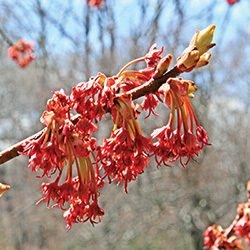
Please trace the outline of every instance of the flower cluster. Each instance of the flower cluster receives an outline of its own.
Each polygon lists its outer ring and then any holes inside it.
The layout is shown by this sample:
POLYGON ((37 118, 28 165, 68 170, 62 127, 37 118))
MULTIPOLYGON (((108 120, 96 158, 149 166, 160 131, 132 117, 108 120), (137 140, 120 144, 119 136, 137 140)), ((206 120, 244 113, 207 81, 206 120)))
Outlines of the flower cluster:
POLYGON ((98 204, 98 190, 102 187, 102 183, 98 168, 93 166, 97 163, 92 164, 91 157, 95 160, 93 152, 96 146, 95 144, 96 140, 90 136, 97 128, 93 123, 84 117, 80 117, 74 125, 69 112, 70 108, 70 97, 65 94, 63 90, 54 92, 53 98, 48 101, 47 106, 48 111, 44 112, 41 118, 41 122, 46 126, 41 136, 35 140, 27 141, 23 148, 23 154, 29 156, 29 167, 36 172, 40 170, 43 172, 41 178, 45 176, 49 178, 56 173, 58 174, 55 180, 50 183, 43 182, 41 186, 44 198, 41 199, 37 204, 43 201, 47 200, 47 207, 52 199, 55 203, 53 207, 58 206, 64 211, 64 217, 67 223, 67 227, 71 229, 71 224, 76 222, 89 220, 95 224, 95 218, 99 215, 99 220, 104 213, 98 204), (74 165, 77 171, 72 170, 74 165), (65 175, 65 180, 62 179, 65 175), (75 171, 77 175, 74 175, 75 171))
POLYGON ((208 248, 212 250, 223 249, 233 249, 231 250, 243 249, 242 242, 240 238, 244 239, 247 246, 250 246, 250 182, 249 180, 247 185, 248 195, 248 202, 239 205, 237 209, 237 216, 233 222, 228 228, 224 230, 221 226, 214 225, 208 227, 204 233, 204 242, 205 248, 208 248))
MULTIPOLYGON (((187 157, 188 161, 200 152, 203 147, 208 144, 208 138, 206 133, 199 123, 189 99, 197 89, 194 83, 181 78, 168 78, 164 80, 172 60, 172 54, 162 57, 163 49, 158 50, 154 43, 145 56, 132 61, 122 68, 118 74, 112 77, 107 77, 99 72, 96 77, 92 77, 86 82, 77 83, 69 96, 62 90, 54 92, 52 99, 48 100, 47 109, 42 115, 41 120, 45 127, 40 137, 26 141, 23 145, 23 154, 29 156, 29 166, 33 172, 41 172, 40 178, 55 178, 50 182, 43 182, 41 186, 43 197, 37 204, 47 200, 47 206, 53 201, 52 207, 57 206, 63 210, 68 229, 72 227, 72 223, 89 221, 93 223, 100 221, 105 212, 99 205, 99 193, 106 181, 111 182, 117 181, 119 185, 124 183, 124 191, 128 193, 128 184, 137 179, 138 174, 142 174, 149 161, 149 157, 155 156, 158 164, 170 162, 180 159, 182 165, 182 158, 187 157), (148 117, 153 113, 159 102, 163 102, 171 110, 168 124, 162 128, 158 128, 148 138, 143 135, 137 118, 140 114, 139 109, 149 111, 148 117), (98 128, 98 122, 110 112, 114 125, 110 137, 104 139, 101 145, 96 145, 96 139, 93 134, 98 128), (135 104, 133 94, 143 90, 147 88, 142 102, 135 104), (128 69, 137 62, 145 62, 145 67, 140 70, 128 69), (154 83, 160 83, 161 87, 155 87, 154 83), (77 113, 77 117, 72 115, 72 111, 77 113)), ((182 71, 175 65, 173 77, 178 76, 182 71)))
POLYGON ((9 57, 17 62, 20 67, 24 67, 28 66, 31 61, 35 59, 35 54, 33 50, 34 46, 34 43, 28 43, 23 40, 20 40, 15 43, 15 44, 10 47, 9 46, 8 53, 9 57))
POLYGON ((151 134, 152 138, 157 138, 157 142, 153 143, 154 149, 154 153, 156 161, 159 165, 162 163, 169 167, 168 161, 174 161, 179 159, 182 166, 184 167, 182 160, 183 157, 187 157, 186 165, 189 161, 189 160, 199 153, 205 145, 208 145, 208 137, 206 132, 202 126, 199 123, 188 97, 193 97, 193 92, 197 91, 197 88, 193 82, 184 80, 182 78, 176 79, 171 78, 159 89, 159 93, 163 95, 165 103, 171 110, 168 123, 164 126, 155 130, 151 134))
POLYGON ((137 175, 143 173, 144 169, 148 163, 148 154, 151 148, 151 139, 143 136, 139 125, 136 119, 136 111, 130 98, 118 98, 116 104, 111 110, 111 114, 115 124, 110 138, 104 140, 102 144, 100 145, 98 153, 98 158, 100 162, 100 168, 104 170, 104 178, 107 176, 110 182, 118 180, 118 184, 124 181, 124 191, 127 192, 127 184, 136 179, 137 175))

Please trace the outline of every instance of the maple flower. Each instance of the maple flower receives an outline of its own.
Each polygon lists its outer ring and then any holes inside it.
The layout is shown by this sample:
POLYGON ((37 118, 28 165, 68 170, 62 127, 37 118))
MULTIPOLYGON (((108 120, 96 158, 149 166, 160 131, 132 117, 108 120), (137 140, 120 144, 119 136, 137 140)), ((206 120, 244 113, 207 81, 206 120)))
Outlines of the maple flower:
POLYGON ((209 248, 213 246, 215 242, 219 235, 220 236, 222 234, 223 230, 221 227, 222 226, 212 225, 214 226, 210 226, 205 230, 204 235, 204 242, 205 248, 209 248))
POLYGON ((9 57, 14 60, 18 63, 20 67, 24 67, 28 66, 31 61, 35 59, 35 54, 33 50, 34 46, 34 43, 27 43, 27 42, 23 40, 20 40, 15 43, 15 44, 10 47, 9 46, 8 53, 9 57))
POLYGON ((149 112, 147 116, 146 115, 145 119, 149 117, 151 114, 152 113, 157 116, 159 115, 155 113, 154 110, 157 106, 158 105, 158 101, 154 96, 153 94, 149 94, 144 97, 143 101, 140 105, 140 108, 142 108, 142 110, 149 110, 149 112))
POLYGON ((114 123, 114 127, 112 132, 110 138, 104 140, 98 149, 98 159, 100 163, 100 169, 103 169, 105 174, 103 178, 107 177, 110 182, 118 181, 118 184, 124 182, 124 191, 127 192, 127 187, 128 183, 137 178, 137 175, 143 173, 144 169, 148 163, 148 154, 151 149, 151 139, 147 138, 143 136, 139 125, 136 119, 136 111, 130 98, 123 98, 118 99, 116 105, 112 108, 111 113, 114 123))
POLYGON ((236 235, 239 237, 241 237, 247 240, 248 245, 250 245, 250 201, 248 201, 248 202, 244 204, 240 204, 237 209, 237 212, 240 217, 240 218, 234 226, 234 230, 236 235))
POLYGON ((47 105, 48 111, 44 112, 41 118, 41 122, 46 126, 42 134, 38 139, 26 142, 23 146, 23 154, 29 156, 29 166, 34 171, 44 171, 41 177, 46 176, 50 178, 53 175, 57 174, 56 179, 52 182, 47 183, 43 182, 41 186, 43 197, 37 204, 47 200, 47 207, 52 200, 55 204, 51 207, 59 206, 65 212, 68 204, 67 216, 64 216, 67 223, 67 228, 71 228, 71 224, 78 221, 83 221, 90 220, 93 224, 97 215, 102 216, 104 212, 97 212, 102 210, 98 204, 98 189, 103 186, 98 167, 95 168, 90 158, 91 156, 95 159, 94 152, 96 139, 91 137, 91 133, 98 129, 91 121, 81 116, 75 124, 71 121, 70 110, 70 97, 66 95, 64 90, 54 92, 52 99, 48 100, 47 105), (73 169, 75 165, 77 176, 73 177, 73 169), (61 177, 64 171, 66 176, 64 182, 61 177), (81 203, 81 212, 78 208, 81 203))
POLYGON ((116 90, 116 82, 112 78, 108 78, 104 75, 100 73, 96 77, 92 77, 88 82, 83 82, 78 84, 73 88, 70 96, 71 108, 76 110, 77 113, 91 121, 93 120, 97 121, 97 118, 101 119, 106 112, 104 108, 110 108, 113 104, 113 102, 116 90))
MULTIPOLYGON (((95 220, 91 217, 96 217, 96 213, 92 213, 86 208, 94 202, 98 207, 98 187, 97 180, 101 178, 97 166, 95 171, 90 158, 95 147, 95 139, 90 137, 90 132, 83 134, 78 129, 70 120, 65 120, 65 122, 61 129, 61 140, 63 145, 64 157, 58 169, 59 170, 57 178, 53 183, 42 183, 42 190, 44 198, 39 201, 38 204, 43 201, 47 200, 47 206, 50 200, 56 201, 53 207, 58 206, 64 210, 63 205, 67 202, 70 206, 67 213, 69 215, 65 217, 67 223, 67 227, 70 228, 72 222, 81 221, 85 221, 89 219, 92 223, 95 220), (65 181, 59 185, 59 181, 61 178, 62 170, 67 168, 65 181), (77 176, 73 178, 73 164, 75 163, 77 171, 77 176), (83 211, 72 209, 78 206, 79 202, 84 209, 83 211), (72 219, 71 211, 75 215, 72 219), (76 213, 77 210, 80 214, 76 213), (72 221, 69 221, 71 217, 72 221)), ((91 125, 90 130, 94 129, 91 125)))
POLYGON ((241 240, 237 239, 237 237, 233 236, 226 237, 226 231, 221 228, 223 227, 215 225, 214 225, 207 228, 204 233, 204 244, 205 248, 213 250, 224 249, 234 250, 239 249, 239 250, 243 249, 241 240))
POLYGON ((208 139, 207 134, 203 128, 200 125, 188 97, 193 97, 193 93, 198 89, 193 82, 180 79, 169 79, 166 84, 161 87, 159 91, 164 97, 165 103, 171 108, 168 124, 151 132, 152 139, 156 138, 158 140, 153 144, 154 150, 155 158, 159 166, 162 163, 167 166, 171 166, 167 163, 179 159, 183 167, 196 155, 198 155, 204 145, 208 145, 208 139), (187 161, 184 166, 182 160, 183 157, 187 157, 187 161))
POLYGON ((147 67, 156 67, 158 63, 161 59, 161 55, 163 51, 164 48, 162 46, 162 49, 160 50, 157 49, 157 45, 156 43, 152 45, 147 53, 144 57, 144 59, 147 65, 147 67))

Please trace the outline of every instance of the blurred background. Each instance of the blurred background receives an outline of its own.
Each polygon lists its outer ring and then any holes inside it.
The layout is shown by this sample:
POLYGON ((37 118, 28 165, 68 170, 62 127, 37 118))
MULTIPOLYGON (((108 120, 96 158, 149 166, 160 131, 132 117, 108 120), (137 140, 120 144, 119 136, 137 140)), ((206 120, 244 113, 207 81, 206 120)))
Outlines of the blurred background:
MULTIPOLYGON (((216 223, 226 227, 230 225, 236 213, 237 204, 246 201, 246 190, 245 185, 250 176, 249 113, 250 51, 250 0, 242 0, 234 5, 229 5, 226 0, 137 0, 105 0, 105 4, 99 9, 88 6, 85 0, 31 0, 27 1, 9 0, 0 0, 0 27, 12 41, 22 39, 35 42, 36 60, 24 70, 8 58, 6 42, 0 37, 0 151, 42 129, 39 119, 46 106, 46 100, 52 96, 51 91, 63 88, 69 94, 72 87, 100 71, 109 76, 118 72, 121 67, 131 60, 143 56, 154 42, 165 47, 164 55, 171 53, 175 60, 187 45, 197 29, 202 29, 211 24, 216 24, 214 40, 218 45, 211 50, 212 56, 209 66, 181 75, 186 79, 194 81, 199 89, 192 103, 201 123, 207 131, 212 145, 205 148, 202 154, 194 160, 184 169, 177 163, 172 164, 174 168, 158 167, 153 160, 143 175, 138 176, 137 181, 129 185, 128 194, 123 193, 123 186, 106 185, 101 192, 100 203, 105 212, 101 223, 93 227, 90 223, 74 225, 67 233, 61 209, 47 209, 46 204, 34 205, 41 198, 40 187, 41 182, 27 167, 28 159, 20 156, 0 166, 0 182, 10 184, 13 188, 5 193, 0 202, 0 249, 203 249, 203 232, 208 226, 216 223)), ((159 106, 157 112, 161 115, 145 120, 141 116, 140 123, 144 134, 149 135, 152 130, 165 124, 168 119, 169 109, 159 106)), ((106 122, 102 123, 97 134, 99 142, 104 137, 110 135, 111 125, 109 116, 106 122)))

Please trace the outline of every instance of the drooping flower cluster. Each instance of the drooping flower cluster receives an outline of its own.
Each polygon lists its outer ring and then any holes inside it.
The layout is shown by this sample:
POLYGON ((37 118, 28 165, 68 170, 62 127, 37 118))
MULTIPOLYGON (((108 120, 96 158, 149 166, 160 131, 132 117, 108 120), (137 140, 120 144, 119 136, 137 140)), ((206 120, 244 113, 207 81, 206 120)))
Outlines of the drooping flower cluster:
MULTIPOLYGON (((95 224, 97 216, 100 222, 104 212, 100 206, 98 199, 100 191, 106 180, 124 184, 124 191, 128 192, 128 183, 137 179, 138 174, 142 174, 149 161, 149 157, 155 156, 158 165, 165 164, 179 159, 183 167, 182 158, 187 157, 188 161, 200 152, 203 147, 208 144, 208 138, 206 133, 199 123, 189 99, 197 89, 193 82, 175 78, 165 77, 168 73, 174 77, 183 72, 176 65, 172 71, 168 71, 172 58, 171 54, 162 58, 163 48, 159 50, 154 43, 145 56, 132 61, 122 68, 118 74, 112 77, 107 77, 99 72, 96 77, 92 77, 86 82, 78 83, 72 90, 71 95, 66 95, 63 90, 56 91, 47 104, 47 110, 43 114, 40 121, 46 126, 39 138, 28 140, 23 146, 23 154, 29 156, 29 167, 35 172, 41 172, 40 178, 54 178, 53 182, 43 182, 41 190, 44 197, 38 202, 47 201, 47 206, 53 201, 53 207, 57 206, 63 210, 68 229, 72 227, 72 223, 88 221, 95 224), (171 110, 168 124, 161 128, 156 129, 149 138, 144 137, 137 119, 140 114, 139 108, 149 112, 148 116, 155 114, 154 110, 160 101, 164 103, 171 110), (110 137, 104 139, 101 145, 96 145, 96 138, 92 135, 98 128, 98 122, 110 112, 114 125, 110 137), (145 62, 146 66, 140 70, 133 70, 128 68, 137 62, 145 62), (140 104, 132 102, 136 95, 145 97, 140 104), (78 113, 77 117, 72 116, 72 111, 78 113)), ((207 41, 202 42, 207 50, 211 41, 210 37, 207 41)), ((211 37, 210 30, 204 33, 211 37)))
POLYGON ((206 132, 202 126, 199 123, 188 97, 193 97, 193 92, 197 91, 197 88, 193 82, 180 79, 174 79, 170 78, 159 90, 159 93, 163 94, 165 103, 169 107, 171 111, 168 123, 164 126, 155 130, 151 133, 152 138, 157 138, 157 142, 154 143, 154 150, 155 158, 158 164, 164 163, 167 166, 169 166, 168 161, 174 161, 179 159, 182 166, 184 167, 182 160, 183 157, 187 157, 186 165, 189 161, 189 160, 199 153, 205 145, 208 145, 208 137, 206 132))
POLYGON ((83 222, 89 220, 95 224, 95 218, 99 215, 99 220, 104 213, 98 204, 98 190, 102 185, 98 167, 94 167, 91 157, 95 160, 93 152, 96 146, 95 144, 96 140, 90 135, 98 128, 90 121, 81 116, 74 125, 69 112, 70 108, 70 98, 62 90, 54 92, 53 98, 48 101, 47 106, 48 111, 44 112, 40 120, 46 127, 39 139, 28 141, 23 147, 23 154, 29 156, 29 166, 34 171, 42 170, 43 174, 40 178, 45 176, 49 178, 56 173, 58 174, 54 182, 48 183, 43 182, 41 186, 44 198, 40 200, 37 204, 43 201, 47 200, 47 207, 52 199, 55 203, 53 207, 58 206, 64 211, 64 217, 67 223, 67 227, 71 229, 71 224, 79 221, 83 222), (74 164, 77 171, 73 171, 74 164), (77 176, 74 176, 74 172, 76 172, 77 176), (69 206, 64 207, 67 203, 69 206))
POLYGON ((116 104, 111 110, 111 114, 115 124, 110 138, 104 140, 102 144, 100 145, 98 153, 98 158, 100 162, 100 168, 104 170, 104 178, 107 176, 110 182, 118 180, 118 184, 124 181, 124 191, 127 192, 127 184, 133 180, 136 180, 137 174, 143 173, 145 167, 147 167, 148 161, 148 155, 151 149, 151 139, 143 136, 139 125, 136 119, 137 113, 130 98, 118 98, 116 104))
POLYGON ((245 204, 240 204, 237 209, 237 215, 235 219, 231 225, 226 229, 224 229, 220 226, 215 225, 208 227, 204 233, 204 242, 205 248, 208 248, 212 250, 222 249, 226 249, 239 250, 243 249, 242 242, 241 238, 245 240, 245 244, 250 247, 250 182, 249 180, 247 185, 248 195, 248 200, 245 204))
POLYGON ((35 54, 33 50, 34 46, 34 43, 27 43, 27 42, 23 40, 20 40, 15 43, 15 44, 10 47, 9 46, 8 53, 9 57, 17 62, 20 67, 24 67, 28 66, 31 61, 35 59, 35 54))

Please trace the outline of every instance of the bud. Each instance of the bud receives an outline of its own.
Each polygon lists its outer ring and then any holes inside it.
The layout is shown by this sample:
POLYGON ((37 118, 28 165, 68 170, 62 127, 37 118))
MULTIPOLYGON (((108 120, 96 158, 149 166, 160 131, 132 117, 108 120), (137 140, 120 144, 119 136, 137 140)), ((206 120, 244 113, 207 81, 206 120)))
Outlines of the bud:
POLYGON ((196 65, 199 60, 200 57, 199 52, 197 49, 189 50, 189 48, 188 47, 178 59, 177 57, 177 68, 182 71, 188 72, 192 70, 196 65))
POLYGON ((193 37, 189 45, 183 52, 181 56, 177 58, 177 65, 176 65, 179 70, 183 72, 189 72, 195 68, 204 66, 208 64, 209 63, 209 59, 212 55, 210 53, 206 53, 209 49, 216 45, 215 43, 210 43, 212 42, 214 30, 216 26, 214 25, 210 25, 205 29, 201 31, 197 30, 197 31, 193 37))
POLYGON ((213 39, 213 36, 216 25, 211 25, 201 31, 197 30, 196 34, 193 37, 188 47, 192 48, 196 48, 199 50, 200 54, 200 56, 206 52, 211 48, 216 45, 215 43, 211 43, 213 39))
POLYGON ((187 82, 189 83, 188 90, 188 97, 193 98, 194 97, 193 93, 195 93, 198 89, 196 86, 194 82, 190 81, 187 82))
POLYGON ((250 179, 247 184, 247 189, 248 195, 248 199, 250 199, 250 179))
POLYGON ((211 53, 204 53, 200 58, 198 62, 195 67, 196 68, 202 67, 208 64, 209 62, 210 56, 211 58, 211 53))
POLYGON ((170 55, 168 55, 160 60, 157 66, 156 71, 153 76, 154 79, 158 78, 164 74, 168 69, 171 63, 172 59, 172 55, 168 54, 170 55))
POLYGON ((3 193, 9 189, 10 189, 10 186, 5 184, 0 183, 0 198, 3 194, 3 193))

